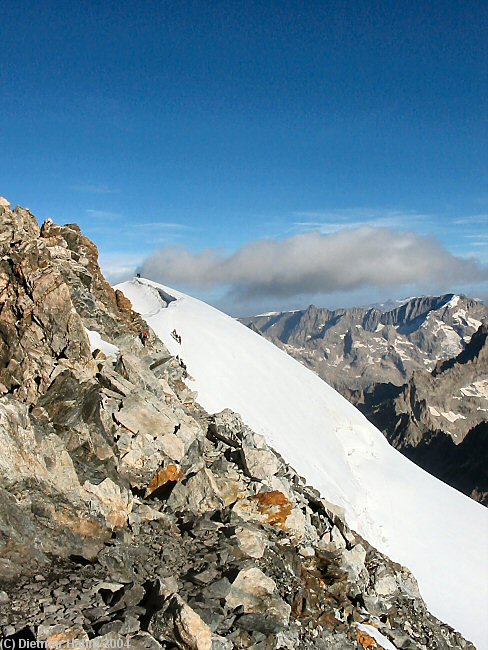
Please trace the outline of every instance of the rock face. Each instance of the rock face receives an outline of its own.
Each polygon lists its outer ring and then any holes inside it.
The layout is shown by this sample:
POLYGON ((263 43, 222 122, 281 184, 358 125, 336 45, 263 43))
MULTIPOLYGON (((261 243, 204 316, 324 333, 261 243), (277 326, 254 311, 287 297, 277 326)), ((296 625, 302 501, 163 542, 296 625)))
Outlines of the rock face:
POLYGON ((472 648, 472 644, 428 613, 410 573, 376 551, 348 527, 338 511, 330 505, 232 411, 207 415, 184 383, 184 370, 134 312, 125 296, 113 292, 98 269, 96 248, 72 225, 60 227, 48 222, 40 230, 30 212, 0 202, 1 225, 0 398, 0 628, 5 638, 46 641, 49 647, 68 641, 71 647, 86 647, 88 641, 154 649, 230 650, 234 648, 347 648, 376 647, 364 629, 377 629, 399 648, 472 648), (118 353, 109 357, 89 340, 111 344, 118 353), (142 328, 150 332, 145 346, 138 338, 142 328))
POLYGON ((273 342, 312 370, 354 403, 360 401, 363 392, 368 392, 378 383, 401 385, 417 370, 433 370, 437 362, 460 353, 482 322, 488 318, 488 308, 480 302, 465 297, 449 294, 444 296, 413 298, 385 311, 378 308, 358 308, 331 310, 318 308, 313 305, 302 311, 276 313, 239 319, 244 323, 273 342))
POLYGON ((364 403, 358 406, 372 422, 384 432, 390 443, 422 467, 442 480, 488 506, 488 470, 484 462, 488 441, 488 325, 482 324, 464 350, 455 358, 438 363, 433 373, 415 372, 409 382, 401 387, 379 384, 371 393, 364 395, 364 403))

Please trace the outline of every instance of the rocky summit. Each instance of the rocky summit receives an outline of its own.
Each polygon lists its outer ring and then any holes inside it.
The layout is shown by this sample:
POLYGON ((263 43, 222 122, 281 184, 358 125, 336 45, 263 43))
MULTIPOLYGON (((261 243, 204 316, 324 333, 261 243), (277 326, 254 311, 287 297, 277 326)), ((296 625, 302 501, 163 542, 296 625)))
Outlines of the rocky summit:
POLYGON ((310 649, 397 648, 422 650, 475 647, 427 611, 411 572, 385 557, 347 526, 342 511, 326 501, 231 410, 209 415, 198 405, 198 398, 185 384, 186 370, 158 339, 121 292, 114 292, 100 273, 96 248, 75 225, 58 226, 48 221, 40 228, 29 210, 14 208, 2 199, 0 209, 0 625, 4 639, 78 648, 96 641, 100 646, 205 650, 297 648, 310 649))

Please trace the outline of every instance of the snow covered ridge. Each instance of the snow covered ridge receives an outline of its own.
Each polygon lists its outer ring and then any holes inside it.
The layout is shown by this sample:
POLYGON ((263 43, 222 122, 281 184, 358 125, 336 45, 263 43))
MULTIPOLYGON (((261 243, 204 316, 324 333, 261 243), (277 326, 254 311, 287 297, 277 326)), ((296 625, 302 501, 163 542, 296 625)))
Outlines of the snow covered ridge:
POLYGON ((198 392, 198 400, 209 413, 217 412, 227 407, 239 413, 251 428, 264 435, 271 445, 328 500, 344 508, 349 525, 380 550, 413 571, 427 605, 433 614, 457 629, 480 649, 488 647, 488 634, 485 609, 488 596, 488 556, 486 549, 488 510, 424 472, 391 447, 381 433, 341 396, 313 373, 272 344, 231 318, 202 302, 153 282, 141 279, 117 285, 172 353, 181 357, 193 379, 189 386, 198 392), (174 329, 181 337, 181 344, 170 335, 174 329), (175 298, 169 305, 162 295, 175 298))

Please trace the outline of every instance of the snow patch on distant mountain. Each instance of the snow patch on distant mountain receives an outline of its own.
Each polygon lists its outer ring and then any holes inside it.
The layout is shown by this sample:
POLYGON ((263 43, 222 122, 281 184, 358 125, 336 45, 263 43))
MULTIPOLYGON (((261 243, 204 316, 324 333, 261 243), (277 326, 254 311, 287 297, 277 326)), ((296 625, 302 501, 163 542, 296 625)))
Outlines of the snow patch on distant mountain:
POLYGON ((190 384, 199 394, 198 400, 208 412, 217 412, 228 407, 240 413, 248 425, 267 439, 326 499, 344 508, 349 525, 393 559, 409 567, 418 579, 422 594, 432 613, 456 628, 482 648, 488 646, 485 605, 488 598, 488 561, 485 544, 488 531, 488 510, 424 472, 391 447, 381 433, 350 404, 322 380, 284 352, 233 319, 200 301, 147 280, 135 280, 118 286, 170 350, 183 359, 193 380, 190 384), (155 295, 162 292, 175 300, 157 310, 155 295), (181 345, 170 335, 174 328, 181 337, 181 345))

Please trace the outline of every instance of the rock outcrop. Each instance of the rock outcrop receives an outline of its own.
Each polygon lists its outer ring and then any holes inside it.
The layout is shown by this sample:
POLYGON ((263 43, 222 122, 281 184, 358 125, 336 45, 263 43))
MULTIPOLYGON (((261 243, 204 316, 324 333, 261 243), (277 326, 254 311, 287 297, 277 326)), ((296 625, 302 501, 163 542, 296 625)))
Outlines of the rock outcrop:
POLYGON ((359 407, 370 420, 384 433, 391 444, 423 468, 442 480, 488 506, 488 472, 484 461, 488 442, 488 325, 482 324, 461 353, 456 357, 438 363, 432 373, 424 372, 415 372, 409 382, 400 387, 380 384, 370 393, 366 393, 359 407))
POLYGON ((235 648, 341 649, 382 647, 367 631, 373 630, 399 648, 473 648, 471 644, 428 612, 409 571, 387 559, 346 526, 342 512, 326 501, 232 411, 207 415, 185 383, 185 371, 135 312, 127 299, 107 285, 98 267, 96 247, 73 225, 59 227, 48 221, 40 230, 30 212, 0 202, 0 384, 0 625, 4 638, 44 642, 48 646, 86 647, 89 641, 118 647, 223 650, 235 648), (139 336, 143 329, 150 333, 144 345, 139 336))

